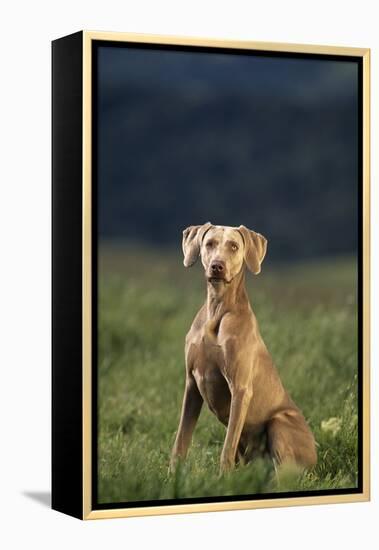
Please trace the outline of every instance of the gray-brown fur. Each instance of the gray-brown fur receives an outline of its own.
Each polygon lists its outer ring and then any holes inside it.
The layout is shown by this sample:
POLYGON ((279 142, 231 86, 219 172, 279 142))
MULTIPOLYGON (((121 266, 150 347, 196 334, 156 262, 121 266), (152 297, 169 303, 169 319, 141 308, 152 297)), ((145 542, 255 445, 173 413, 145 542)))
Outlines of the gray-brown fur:
POLYGON ((277 466, 287 462, 310 468, 317 460, 314 438, 301 412, 286 392, 259 331, 258 323, 250 305, 245 285, 245 266, 254 273, 258 274, 267 249, 267 241, 263 236, 242 226, 238 227, 215 226, 208 224, 188 227, 183 233, 184 265, 190 267, 200 257, 204 268, 207 284, 207 299, 195 318, 187 335, 185 345, 186 381, 180 423, 171 456, 171 468, 175 467, 178 458, 185 458, 204 401, 210 409, 227 428, 220 463, 221 472, 233 468, 237 459, 247 462, 260 453, 269 453, 277 466))

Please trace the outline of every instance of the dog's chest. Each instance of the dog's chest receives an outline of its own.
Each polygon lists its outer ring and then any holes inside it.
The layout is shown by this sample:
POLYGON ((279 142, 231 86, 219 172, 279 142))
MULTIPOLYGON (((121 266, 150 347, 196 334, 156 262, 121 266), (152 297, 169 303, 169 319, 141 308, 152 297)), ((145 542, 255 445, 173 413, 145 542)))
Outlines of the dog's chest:
POLYGON ((197 343, 190 346, 188 357, 191 363, 192 369, 191 369, 200 393, 209 407, 222 421, 227 417, 230 404, 230 394, 227 382, 224 376, 224 364, 225 366, 224 354, 221 346, 209 343, 206 338, 201 338, 197 343))
POLYGON ((216 339, 209 337, 209 333, 205 330, 203 330, 197 334, 196 337, 192 338, 188 346, 187 360, 200 375, 210 375, 214 370, 223 372, 225 364, 224 350, 221 345, 218 344, 216 339))

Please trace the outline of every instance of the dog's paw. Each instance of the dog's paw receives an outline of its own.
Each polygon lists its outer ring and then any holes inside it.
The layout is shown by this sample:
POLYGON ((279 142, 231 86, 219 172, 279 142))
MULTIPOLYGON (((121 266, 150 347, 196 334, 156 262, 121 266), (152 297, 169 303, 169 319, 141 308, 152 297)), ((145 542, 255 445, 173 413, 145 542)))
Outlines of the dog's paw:
POLYGON ((180 463, 182 460, 180 456, 176 455, 175 455, 171 457, 170 462, 168 468, 168 475, 174 475, 177 471, 180 465, 180 463))
POLYGON ((229 457, 223 454, 221 455, 220 464, 220 475, 224 474, 232 470, 235 466, 235 460, 231 457, 229 457))

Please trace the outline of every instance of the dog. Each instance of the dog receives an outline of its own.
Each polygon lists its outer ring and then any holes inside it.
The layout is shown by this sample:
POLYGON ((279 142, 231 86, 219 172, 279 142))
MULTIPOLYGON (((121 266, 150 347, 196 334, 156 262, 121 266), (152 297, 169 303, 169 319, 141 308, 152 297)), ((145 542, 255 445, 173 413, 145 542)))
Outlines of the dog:
POLYGON ((204 401, 227 429, 220 460, 220 473, 231 470, 237 462, 247 463, 259 455, 271 455, 276 471, 281 465, 290 464, 298 466, 303 470, 316 465, 317 457, 314 437, 301 411, 292 400, 285 389, 259 331, 257 320, 250 305, 245 285, 245 266, 255 275, 259 274, 267 248, 266 238, 242 225, 238 227, 216 226, 209 222, 202 225, 191 226, 184 230, 182 244, 185 268, 192 266, 200 256, 205 273, 208 297, 194 319, 185 341, 186 380, 180 421, 171 455, 170 470, 174 471, 178 460, 186 457, 194 429, 204 401))

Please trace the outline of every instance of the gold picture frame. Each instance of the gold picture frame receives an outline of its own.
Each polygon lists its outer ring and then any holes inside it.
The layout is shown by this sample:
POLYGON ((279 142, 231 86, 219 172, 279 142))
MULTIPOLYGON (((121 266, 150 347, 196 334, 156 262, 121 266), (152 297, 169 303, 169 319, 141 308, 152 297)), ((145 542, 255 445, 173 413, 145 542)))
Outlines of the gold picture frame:
MULTIPOLYGON (((54 319, 63 306, 59 301, 58 292, 64 293, 65 277, 58 275, 64 260, 59 258, 59 244, 63 238, 63 204, 58 205, 58 200, 65 191, 55 191, 68 175, 59 176, 65 169, 59 155, 66 141, 59 132, 61 117, 67 116, 67 109, 60 114, 60 99, 54 99, 68 73, 68 69, 62 68, 74 54, 77 64, 76 75, 81 74, 81 112, 75 126, 82 128, 81 145, 81 165, 75 173, 81 184, 80 210, 77 215, 76 227, 81 227, 80 251, 81 263, 81 274, 76 273, 76 283, 80 280, 81 290, 80 319, 82 345, 75 356, 77 364, 72 366, 72 373, 63 374, 63 363, 69 361, 65 355, 65 347, 59 343, 61 325, 56 326, 55 339, 56 352, 53 356, 53 435, 53 500, 53 508, 84 519, 94 519, 232 510, 366 501, 370 499, 370 217, 370 50, 366 48, 309 45, 215 39, 92 31, 84 31, 53 42, 53 190, 56 194, 57 201, 53 211, 56 227, 54 240, 56 249, 55 280, 53 284, 53 342, 54 338, 54 319), (363 288, 362 315, 362 463, 362 491, 353 493, 286 497, 235 501, 186 503, 138 506, 134 508, 109 506, 105 509, 94 509, 92 501, 92 483, 94 474, 92 428, 93 385, 92 374, 93 301, 92 270, 93 242, 92 235, 92 54, 94 42, 124 42, 151 45, 184 46, 219 49, 253 50, 259 52, 348 56, 362 59, 362 218, 363 222, 362 263, 362 284, 363 288), (81 395, 75 414, 81 409, 81 430, 75 436, 75 454, 80 447, 82 452, 80 457, 76 456, 72 482, 79 486, 72 499, 76 503, 71 506, 67 492, 73 488, 62 473, 64 448, 69 448, 69 441, 61 435, 68 421, 66 413, 67 403, 60 402, 60 395, 66 390, 61 386, 66 383, 75 385, 76 396, 81 395), (62 376, 71 377, 71 382, 62 382, 62 376), (57 294, 54 300, 54 284, 57 294)), ((69 101, 78 101, 77 95, 72 91, 69 101)))

